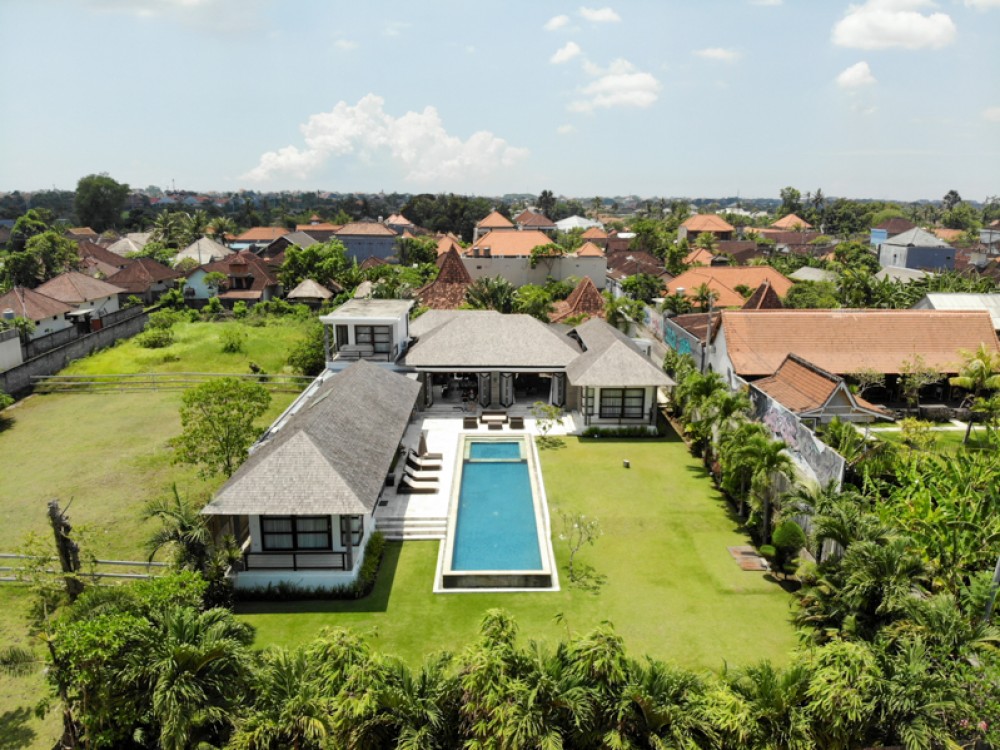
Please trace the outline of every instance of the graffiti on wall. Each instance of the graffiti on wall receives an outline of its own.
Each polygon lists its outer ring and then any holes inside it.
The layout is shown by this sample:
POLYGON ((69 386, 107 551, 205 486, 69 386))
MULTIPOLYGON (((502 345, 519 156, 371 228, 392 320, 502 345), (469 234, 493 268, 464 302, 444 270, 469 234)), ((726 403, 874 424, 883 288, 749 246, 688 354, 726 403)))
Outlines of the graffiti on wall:
POLYGON ((832 480, 839 486, 842 481, 845 463, 843 458, 823 442, 791 412, 761 392, 751 389, 751 394, 754 402, 756 419, 766 426, 775 438, 785 441, 789 453, 798 467, 810 475, 823 487, 832 480))

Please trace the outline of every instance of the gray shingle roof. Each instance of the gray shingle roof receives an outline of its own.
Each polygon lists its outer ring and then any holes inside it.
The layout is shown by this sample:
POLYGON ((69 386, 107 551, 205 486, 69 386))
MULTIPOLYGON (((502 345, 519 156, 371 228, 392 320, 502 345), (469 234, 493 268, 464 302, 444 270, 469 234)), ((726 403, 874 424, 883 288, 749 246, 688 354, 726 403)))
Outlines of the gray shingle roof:
POLYGON ((676 384, 669 376, 651 362, 626 335, 601 319, 593 318, 573 330, 586 348, 566 369, 570 385, 592 387, 625 387, 672 386, 676 384))
POLYGON ((418 382, 362 360, 354 363, 322 384, 291 418, 258 447, 201 512, 210 515, 259 515, 365 514, 375 506, 421 387, 418 382))
POLYGON ((441 367, 493 369, 500 368, 548 368, 558 372, 567 366, 579 353, 570 342, 543 323, 528 315, 518 314, 503 314, 493 311, 476 310, 448 311, 431 310, 414 320, 409 332, 420 339, 411 346, 405 357, 406 365, 412 367, 436 368, 441 367))
POLYGON ((883 242, 882 245, 897 246, 942 247, 949 247, 948 244, 936 236, 918 227, 903 232, 892 237, 883 242))

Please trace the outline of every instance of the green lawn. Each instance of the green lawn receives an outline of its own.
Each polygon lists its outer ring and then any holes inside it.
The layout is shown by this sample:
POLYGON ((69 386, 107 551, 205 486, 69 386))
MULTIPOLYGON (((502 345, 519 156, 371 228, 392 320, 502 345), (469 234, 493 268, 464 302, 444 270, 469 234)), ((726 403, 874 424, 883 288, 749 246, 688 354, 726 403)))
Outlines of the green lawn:
MULTIPOLYGON (((944 453, 953 453, 964 448, 971 450, 993 450, 996 446, 990 441, 984 426, 976 424, 973 428, 968 445, 964 444, 965 429, 937 429, 932 431, 935 439, 935 450, 944 453)), ((888 442, 900 443, 902 439, 902 431, 885 429, 877 430, 872 429, 871 433, 888 442)))
POLYGON ((433 594, 432 586, 439 545, 435 542, 411 542, 388 545, 384 568, 374 592, 368 599, 354 602, 255 603, 240 606, 243 618, 258 628, 258 643, 290 645, 310 640, 323 626, 348 626, 369 633, 376 645, 415 664, 431 651, 459 649, 474 638, 484 610, 500 606, 514 613, 524 637, 551 641, 570 632, 584 632, 604 620, 611 620, 635 657, 645 653, 691 667, 715 669, 765 658, 784 663, 796 643, 789 617, 790 596, 760 573, 742 571, 729 555, 726 547, 749 543, 700 466, 679 440, 645 441, 585 440, 570 438, 564 447, 540 452, 555 536, 559 533, 560 508, 599 519, 603 535, 580 556, 607 580, 596 593, 569 585, 566 575, 567 548, 557 538, 555 545, 563 588, 559 592, 480 594, 433 594), (621 460, 630 459, 632 469, 624 469, 621 460))

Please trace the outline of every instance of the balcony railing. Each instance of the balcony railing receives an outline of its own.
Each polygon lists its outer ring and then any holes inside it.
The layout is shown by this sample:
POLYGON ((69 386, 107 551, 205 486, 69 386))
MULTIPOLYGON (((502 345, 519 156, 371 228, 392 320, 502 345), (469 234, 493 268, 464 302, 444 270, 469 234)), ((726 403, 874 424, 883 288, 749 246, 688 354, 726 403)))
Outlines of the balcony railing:
POLYGON ((244 555, 244 570, 347 570, 345 552, 327 551, 316 551, 314 552, 249 552, 244 555))

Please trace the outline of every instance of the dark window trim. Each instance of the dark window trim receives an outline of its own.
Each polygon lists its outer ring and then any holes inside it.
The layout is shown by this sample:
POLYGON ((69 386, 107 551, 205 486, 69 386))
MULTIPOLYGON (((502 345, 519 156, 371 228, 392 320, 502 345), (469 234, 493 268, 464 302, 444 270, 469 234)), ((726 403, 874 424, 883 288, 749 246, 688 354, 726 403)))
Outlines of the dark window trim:
POLYGON ((645 408, 646 388, 603 388, 600 392, 599 417, 603 419, 643 419, 645 415, 645 408), (616 404, 607 404, 606 395, 619 402, 616 404))
POLYGON ((364 528, 363 517, 360 515, 350 515, 346 516, 340 516, 340 545, 346 548, 348 545, 348 532, 351 536, 351 546, 360 546, 364 528), (356 520, 357 528, 351 528, 356 520))
POLYGON ((286 552, 303 551, 331 551, 333 538, 332 533, 332 521, 330 515, 314 515, 312 516, 260 516, 261 546, 262 551, 286 552), (299 547, 298 542, 298 533, 318 534, 325 533, 327 541, 325 547, 299 547), (326 525, 325 531, 312 530, 299 532, 297 525, 297 520, 307 520, 325 519, 326 525), (267 542, 268 536, 273 535, 290 535, 292 539, 292 547, 270 547, 267 542), (266 531, 264 523, 269 520, 282 521, 291 521, 291 530, 286 532, 266 531))

